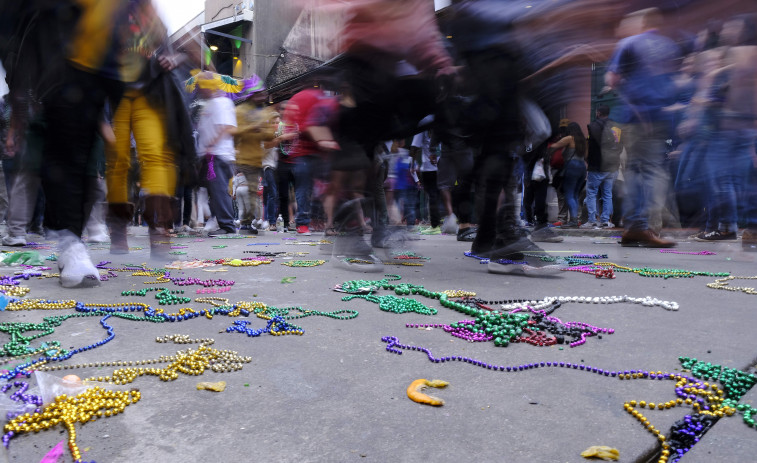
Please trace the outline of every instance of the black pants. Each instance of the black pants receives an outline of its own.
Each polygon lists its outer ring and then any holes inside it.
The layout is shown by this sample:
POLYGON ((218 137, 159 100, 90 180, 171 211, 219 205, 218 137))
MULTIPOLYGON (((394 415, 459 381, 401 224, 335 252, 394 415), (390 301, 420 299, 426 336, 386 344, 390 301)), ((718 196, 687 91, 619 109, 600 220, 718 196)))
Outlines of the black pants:
POLYGON ((440 195, 437 183, 437 171, 423 171, 421 174, 421 179, 424 191, 426 192, 429 202, 429 209, 430 223, 432 227, 438 227, 440 224, 440 214, 439 210, 440 204, 440 195))
POLYGON ((523 200, 526 220, 532 223, 542 225, 547 223, 548 219, 547 215, 546 200, 549 183, 546 179, 541 181, 531 181, 526 187, 524 191, 524 196, 523 200))
POLYGON ((517 240, 520 235, 515 212, 518 205, 518 197, 517 193, 518 179, 512 173, 515 165, 518 161, 514 154, 490 152, 490 156, 479 156, 475 170, 478 174, 476 186, 476 214, 478 218, 478 231, 471 248, 474 253, 487 251, 495 247, 501 247, 512 241, 517 240), (501 205, 497 208, 499 196, 504 190, 504 199, 501 205))
POLYGON ((286 228, 290 222, 289 211, 289 203, 290 187, 294 182, 294 177, 292 173, 293 164, 285 162, 279 162, 276 170, 279 207, 279 213, 282 217, 286 228))
POLYGON ((92 202, 96 179, 87 174, 88 169, 95 161, 93 152, 98 126, 106 100, 110 100, 115 108, 123 92, 123 83, 95 75, 67 65, 62 75, 61 83, 50 92, 44 102, 44 116, 48 125, 46 134, 41 175, 46 198, 45 223, 50 230, 69 230, 77 236, 81 235, 90 212, 85 205, 92 202))

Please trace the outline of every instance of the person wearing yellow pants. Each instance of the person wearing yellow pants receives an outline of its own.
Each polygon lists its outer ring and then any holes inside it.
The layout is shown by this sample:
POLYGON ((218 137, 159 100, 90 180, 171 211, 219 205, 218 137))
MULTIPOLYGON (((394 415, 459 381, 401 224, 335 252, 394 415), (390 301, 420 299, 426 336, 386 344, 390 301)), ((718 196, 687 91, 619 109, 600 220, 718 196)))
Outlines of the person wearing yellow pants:
POLYGON ((170 72, 183 61, 184 55, 172 53, 164 44, 167 36, 164 26, 156 18, 149 2, 145 2, 137 13, 131 16, 135 28, 134 41, 121 52, 126 89, 112 116, 114 139, 106 148, 106 177, 109 207, 108 216, 111 238, 111 254, 123 254, 129 252, 126 231, 134 212, 134 205, 129 203, 127 179, 131 161, 130 152, 132 134, 134 139, 141 170, 141 187, 147 191, 143 216, 149 227, 152 258, 166 259, 169 251, 168 232, 173 226, 173 214, 171 203, 176 191, 178 154, 188 155, 193 159, 195 155, 192 141, 186 142, 186 135, 192 131, 180 91, 170 72))
POLYGON ((126 91, 113 117, 113 129, 116 141, 110 145, 107 151, 106 177, 108 186, 109 224, 111 228, 111 253, 118 254, 128 253, 128 245, 126 237, 126 228, 134 213, 134 205, 128 202, 127 178, 130 165, 131 134, 133 133, 141 169, 141 185, 148 193, 145 203, 144 217, 150 227, 151 249, 158 251, 158 235, 165 235, 172 225, 170 198, 174 195, 177 177, 175 155, 167 143, 164 111, 152 104, 141 90, 131 89, 126 91))

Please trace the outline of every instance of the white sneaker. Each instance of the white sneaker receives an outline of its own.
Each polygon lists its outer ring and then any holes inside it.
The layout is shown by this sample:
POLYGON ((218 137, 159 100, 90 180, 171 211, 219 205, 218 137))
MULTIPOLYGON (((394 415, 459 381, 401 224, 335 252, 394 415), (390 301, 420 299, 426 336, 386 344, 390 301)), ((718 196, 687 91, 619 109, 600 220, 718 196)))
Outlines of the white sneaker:
POLYGON ((101 243, 108 242, 110 238, 108 237, 107 229, 104 224, 98 224, 88 228, 88 236, 87 243, 101 243))
POLYGON ((9 235, 2 238, 2 244, 5 246, 13 246, 18 247, 25 246, 27 243, 25 236, 17 236, 9 235))
POLYGON ((100 285, 100 277, 99 272, 90 259, 86 246, 79 240, 71 236, 61 240, 59 246, 61 251, 58 257, 58 265, 60 273, 60 284, 66 288, 92 287, 100 285))
POLYGON ((581 229, 596 229, 600 228, 598 223, 596 222, 589 222, 582 224, 578 227, 581 229))
POLYGON ((457 219, 456 215, 453 213, 446 217, 443 222, 441 228, 441 232, 445 234, 457 234, 458 230, 458 226, 457 219))
POLYGON ((212 231, 216 230, 219 228, 217 220, 214 216, 206 222, 204 226, 204 230, 206 233, 212 231))
POLYGON ((270 225, 268 221, 263 221, 257 228, 260 230, 268 230, 270 227, 270 225))

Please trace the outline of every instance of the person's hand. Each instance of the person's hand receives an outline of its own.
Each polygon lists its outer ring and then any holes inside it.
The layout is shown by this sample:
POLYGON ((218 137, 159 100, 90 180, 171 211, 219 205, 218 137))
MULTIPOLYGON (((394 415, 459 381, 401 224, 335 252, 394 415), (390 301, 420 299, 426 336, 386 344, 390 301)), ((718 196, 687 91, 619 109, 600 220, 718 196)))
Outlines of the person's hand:
POLYGON ((317 142, 318 147, 323 150, 329 151, 333 151, 340 150, 340 146, 339 145, 336 141, 332 140, 322 140, 317 142))
POLYGON ((16 151, 16 146, 15 137, 12 131, 9 131, 6 138, 5 147, 5 153, 6 157, 11 158, 15 157, 16 151))
POLYGON ((182 55, 160 55, 158 58, 158 62, 165 71, 171 71, 174 69, 183 61, 180 57, 182 55))
POLYGON ((438 158, 436 154, 431 154, 429 157, 430 163, 435 166, 438 164, 438 158))

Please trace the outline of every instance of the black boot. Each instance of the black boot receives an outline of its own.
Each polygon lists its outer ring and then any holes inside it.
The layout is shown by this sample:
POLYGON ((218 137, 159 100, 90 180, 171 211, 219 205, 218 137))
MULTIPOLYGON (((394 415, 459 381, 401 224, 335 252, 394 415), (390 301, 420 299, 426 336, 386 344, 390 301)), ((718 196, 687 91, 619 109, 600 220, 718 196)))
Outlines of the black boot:
POLYGON ((109 203, 106 221, 109 228, 110 238, 110 254, 126 254, 129 250, 127 239, 127 228, 129 224, 133 219, 134 215, 134 204, 130 203, 109 203))

